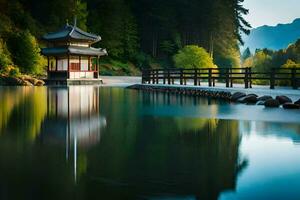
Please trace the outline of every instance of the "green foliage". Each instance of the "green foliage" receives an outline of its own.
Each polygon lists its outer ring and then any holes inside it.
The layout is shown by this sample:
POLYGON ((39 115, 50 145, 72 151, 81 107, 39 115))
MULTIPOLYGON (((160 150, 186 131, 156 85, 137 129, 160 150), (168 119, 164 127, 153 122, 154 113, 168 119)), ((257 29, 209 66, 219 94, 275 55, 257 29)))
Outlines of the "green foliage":
POLYGON ((20 76, 20 72, 19 68, 13 68, 9 71, 9 75, 8 73, 9 77, 16 77, 20 76))
MULTIPOLYGON (((257 49, 254 55, 250 57, 249 57, 243 61, 243 67, 251 67, 254 71, 268 73, 270 72, 272 68, 280 69, 285 68, 299 68, 300 66, 300 40, 299 40, 294 44, 289 45, 286 49, 283 49, 278 51, 274 51, 267 49, 257 49)), ((265 84, 268 82, 264 81, 257 81, 254 83, 259 84, 265 84)), ((290 84, 285 81, 280 81, 280 84, 285 85, 287 85, 290 84)), ((256 75, 256 77, 262 77, 266 75, 259 75, 261 76, 256 75)))
POLYGON ((88 18, 87 3, 85 2, 83 2, 79 0, 75 0, 75 3, 76 5, 74 9, 75 9, 75 15, 77 18, 77 26, 84 30, 87 30, 87 16, 88 18))
POLYGON ((10 53, 7 48, 5 43, 0 38, 0 71, 5 70, 3 69, 8 67, 8 66, 13 64, 13 62, 12 62, 10 53))
POLYGON ((21 72, 23 73, 32 74, 42 74, 44 71, 44 67, 46 66, 46 62, 44 58, 40 55, 40 49, 38 44, 34 36, 33 37, 29 31, 22 31, 11 35, 8 44, 10 52, 12 52, 12 57, 15 64, 19 67, 21 72))
POLYGON ((300 63, 297 63, 290 59, 288 59, 286 63, 283 65, 281 66, 284 68, 300 68, 300 63))
POLYGON ((250 25, 243 18, 249 11, 242 6, 243 0, 217 0, 213 1, 203 0, 193 1, 159 0, 52 0, 0 0, 0 35, 6 42, 9 37, 9 46, 14 63, 20 66, 21 73, 41 73, 42 69, 39 61, 37 50, 27 41, 24 47, 18 46, 18 34, 27 30, 37 38, 41 37, 44 33, 56 30, 65 24, 67 20, 71 23, 73 18, 77 16, 77 25, 81 28, 90 32, 101 35, 103 41, 95 46, 107 48, 109 55, 109 59, 118 60, 124 63, 133 63, 139 68, 151 66, 173 66, 172 60, 173 56, 178 50, 187 45, 195 45, 200 46, 207 50, 217 65, 224 67, 238 67, 240 58, 238 43, 241 39, 241 33, 248 33, 250 25))
POLYGON ((204 48, 196 46, 197 45, 187 45, 177 53, 174 57, 174 62, 176 67, 179 68, 216 68, 216 65, 214 65, 213 60, 210 56, 209 54, 204 48))

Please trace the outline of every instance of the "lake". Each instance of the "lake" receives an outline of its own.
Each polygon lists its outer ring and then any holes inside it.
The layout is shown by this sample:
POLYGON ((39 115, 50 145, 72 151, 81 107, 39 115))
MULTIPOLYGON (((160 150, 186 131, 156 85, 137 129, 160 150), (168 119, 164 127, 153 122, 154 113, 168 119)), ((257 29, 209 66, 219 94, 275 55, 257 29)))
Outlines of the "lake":
POLYGON ((149 199, 153 200, 214 199, 226 200, 237 199, 300 199, 300 111, 287 111, 280 109, 268 109, 258 106, 237 105, 211 99, 158 93, 149 93, 114 87, 72 86, 68 87, 0 87, 0 199, 149 199))

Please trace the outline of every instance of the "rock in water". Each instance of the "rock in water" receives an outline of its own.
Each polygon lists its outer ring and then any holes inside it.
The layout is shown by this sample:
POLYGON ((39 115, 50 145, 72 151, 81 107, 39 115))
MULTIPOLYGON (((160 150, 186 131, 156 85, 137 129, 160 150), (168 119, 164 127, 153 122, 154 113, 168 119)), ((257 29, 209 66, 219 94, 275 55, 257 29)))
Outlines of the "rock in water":
POLYGON ((295 104, 300 105, 300 99, 293 104, 295 104))
POLYGON ((255 104, 258 105, 265 105, 265 101, 259 101, 255 104))
POLYGON ((261 101, 265 101, 271 99, 273 99, 272 96, 264 95, 265 96, 258 97, 258 99, 256 100, 261 101))
POLYGON ((257 102, 257 96, 253 94, 250 94, 246 96, 238 99, 237 101, 241 103, 245 103, 254 104, 257 102))
POLYGON ((300 105, 291 103, 285 103, 284 105, 283 103, 283 108, 286 109, 300 109, 300 105))
POLYGON ((265 107, 276 108, 274 107, 279 107, 280 105, 279 101, 274 99, 270 99, 264 102, 266 103, 265 104, 264 103, 265 107))
POLYGON ((292 103, 292 100, 288 97, 283 95, 281 96, 276 96, 276 100, 278 100, 280 104, 291 103, 292 103))
POLYGON ((230 99, 232 101, 236 101, 241 98, 246 96, 246 94, 241 92, 237 92, 233 94, 230 99))

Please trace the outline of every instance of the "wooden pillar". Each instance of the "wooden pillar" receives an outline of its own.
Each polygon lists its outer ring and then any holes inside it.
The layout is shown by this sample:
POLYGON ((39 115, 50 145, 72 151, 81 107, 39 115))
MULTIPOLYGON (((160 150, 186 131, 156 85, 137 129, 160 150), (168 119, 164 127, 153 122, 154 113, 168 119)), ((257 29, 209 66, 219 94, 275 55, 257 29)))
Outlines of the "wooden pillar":
POLYGON ((275 87, 275 69, 271 69, 270 78, 270 89, 274 89, 275 87))
POLYGON ((245 74, 244 72, 245 78, 244 77, 245 87, 246 89, 249 88, 249 84, 248 75, 248 68, 245 68, 245 74))
POLYGON ((208 84, 210 88, 212 85, 212 70, 211 67, 208 71, 208 84))
POLYGON ((226 81, 226 86, 228 89, 229 85, 229 69, 226 69, 225 75, 226 81))
POLYGON ((168 68, 167 71, 168 85, 172 84, 171 83, 170 76, 170 70, 168 68))
POLYGON ((180 69, 180 85, 183 85, 183 69, 180 69))
POLYGON ((198 73, 197 69, 195 69, 194 74, 194 85, 197 86, 197 81, 198 83, 197 78, 198 73))
POLYGON ((91 71, 90 63, 91 65, 90 59, 91 59, 89 55, 88 58, 88 71, 91 71))
POLYGON ((81 71, 81 56, 79 56, 79 71, 81 71))
POLYGON ((55 71, 59 70, 58 69, 58 60, 56 56, 55 58, 56 63, 55 67, 55 71))
POLYGON ((70 78, 70 56, 68 53, 67 62, 67 77, 70 78))

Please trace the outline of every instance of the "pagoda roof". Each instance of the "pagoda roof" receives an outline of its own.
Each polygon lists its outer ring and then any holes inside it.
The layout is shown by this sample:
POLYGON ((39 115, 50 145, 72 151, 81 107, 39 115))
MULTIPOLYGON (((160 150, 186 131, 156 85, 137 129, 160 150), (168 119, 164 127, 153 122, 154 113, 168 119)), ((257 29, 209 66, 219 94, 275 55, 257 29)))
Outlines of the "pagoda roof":
POLYGON ((106 49, 89 47, 70 46, 65 46, 63 47, 56 47, 42 48, 42 49, 41 53, 46 56, 64 55, 68 54, 71 55, 77 55, 96 56, 102 56, 107 55, 107 53, 106 49))
POLYGON ((85 41, 91 43, 95 43, 100 41, 101 39, 102 38, 98 35, 92 34, 84 31, 77 27, 76 25, 74 26, 67 24, 64 27, 59 30, 58 31, 49 33, 43 36, 43 39, 50 42, 59 41, 85 41))

